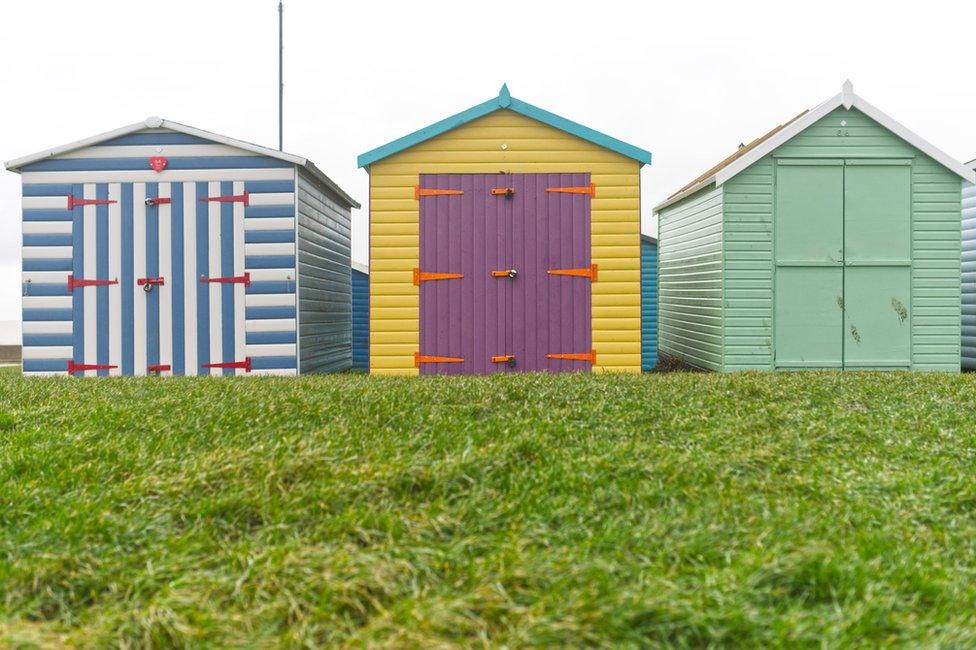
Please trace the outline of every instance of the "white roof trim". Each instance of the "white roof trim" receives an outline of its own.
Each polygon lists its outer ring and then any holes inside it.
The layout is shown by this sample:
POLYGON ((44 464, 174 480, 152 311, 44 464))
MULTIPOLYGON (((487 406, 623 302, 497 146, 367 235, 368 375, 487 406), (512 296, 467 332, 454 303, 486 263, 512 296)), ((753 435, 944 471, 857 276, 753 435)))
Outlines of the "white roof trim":
POLYGON ((853 108, 857 109, 945 167, 969 182, 976 183, 976 171, 958 161, 905 127, 882 111, 854 93, 852 84, 848 81, 844 83, 843 91, 806 113, 746 154, 697 184, 654 207, 655 213, 712 184, 720 186, 764 157, 839 107, 853 108))
POLYGON ((19 173, 22 167, 35 162, 81 149, 112 139, 147 129, 166 129, 211 140, 215 142, 258 154, 282 160, 305 168, 319 181, 336 193, 352 207, 360 209, 361 205, 351 197, 330 179, 309 160, 302 157, 214 133, 158 117, 152 116, 143 121, 87 138, 6 162, 5 166, 7 170, 19 173))
POLYGON ((147 129, 163 128, 212 140, 219 143, 304 166, 308 163, 307 159, 287 153, 231 138, 179 123, 157 117, 150 117, 143 121, 90 137, 9 161, 5 163, 6 169, 17 172, 22 166, 84 148, 112 139, 147 129))
POLYGON ((351 265, 354 270, 358 271, 367 275, 369 274, 369 270, 368 266, 354 260, 351 261, 351 265))
POLYGON ((976 159, 973 159, 966 163, 966 165, 968 168, 972 168, 976 167, 976 159))

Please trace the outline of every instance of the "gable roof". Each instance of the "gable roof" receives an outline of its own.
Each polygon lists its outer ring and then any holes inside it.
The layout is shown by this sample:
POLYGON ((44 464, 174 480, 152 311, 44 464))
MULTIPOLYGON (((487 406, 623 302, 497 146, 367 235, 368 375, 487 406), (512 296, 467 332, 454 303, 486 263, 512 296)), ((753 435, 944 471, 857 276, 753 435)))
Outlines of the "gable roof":
POLYGON ((499 110, 507 109, 548 125, 645 164, 650 164, 652 156, 650 152, 607 135, 552 113, 511 96, 506 83, 502 85, 498 96, 374 149, 361 154, 358 158, 358 167, 367 167, 372 163, 400 152, 484 116, 499 110))
POLYGON ((967 181, 976 182, 976 171, 964 165, 908 129, 886 114, 853 92, 853 84, 847 80, 842 87, 842 91, 814 108, 803 112, 791 120, 777 127, 743 147, 680 189, 654 208, 655 213, 710 185, 720 186, 806 129, 839 107, 847 109, 856 108, 873 120, 967 181))
POLYGON ((150 117, 146 120, 93 136, 6 162, 5 168, 18 174, 24 166, 38 161, 55 157, 123 136, 148 129, 165 129, 199 137, 247 151, 289 162, 304 168, 315 178, 335 193, 351 207, 360 208, 360 204, 352 198, 330 179, 309 160, 302 157, 192 127, 158 117, 150 117))

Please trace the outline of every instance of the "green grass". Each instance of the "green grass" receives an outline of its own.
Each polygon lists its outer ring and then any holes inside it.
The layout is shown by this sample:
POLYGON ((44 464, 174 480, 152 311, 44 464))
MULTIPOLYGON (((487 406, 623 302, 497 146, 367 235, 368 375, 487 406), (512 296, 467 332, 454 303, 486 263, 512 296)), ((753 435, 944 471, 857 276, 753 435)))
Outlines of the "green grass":
POLYGON ((10 372, 0 375, 0 645, 164 647, 367 645, 397 647, 478 646, 976 646, 976 375, 856 374, 545 376, 413 380, 349 375, 282 380, 25 380, 10 372))

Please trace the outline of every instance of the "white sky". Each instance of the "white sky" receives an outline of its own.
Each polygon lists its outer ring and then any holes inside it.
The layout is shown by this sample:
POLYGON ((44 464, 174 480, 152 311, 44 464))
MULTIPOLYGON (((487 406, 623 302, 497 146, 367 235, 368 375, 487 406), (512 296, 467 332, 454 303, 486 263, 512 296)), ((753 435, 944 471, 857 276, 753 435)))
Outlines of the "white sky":
MULTIPOLYGON (((738 2, 496 1, 483 6, 473 2, 335 2, 285 0, 285 150, 308 157, 365 207, 354 214, 353 258, 366 262, 367 175, 356 167, 356 155, 491 97, 506 80, 514 96, 651 151, 655 162, 642 173, 644 232, 655 232, 650 210, 658 201, 745 142, 838 92, 845 78, 852 78, 856 92, 937 146, 964 161, 976 157, 975 2, 930 0, 906 12, 890 2, 738 2)), ((8 160, 157 115, 226 135, 274 147, 277 143, 277 0, 81 0, 4 2, 0 28, 0 160, 8 160)), ((20 318, 20 177, 0 170, 0 321, 20 318)))

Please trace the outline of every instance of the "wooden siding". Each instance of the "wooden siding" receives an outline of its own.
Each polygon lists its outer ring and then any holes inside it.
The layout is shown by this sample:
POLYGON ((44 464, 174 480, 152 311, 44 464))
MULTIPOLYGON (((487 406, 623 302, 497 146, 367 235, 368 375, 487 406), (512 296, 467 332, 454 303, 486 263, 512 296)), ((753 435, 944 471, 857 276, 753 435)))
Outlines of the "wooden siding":
POLYGON ((952 173, 860 112, 839 108, 725 184, 726 205, 725 220, 726 316, 724 334, 727 370, 773 369, 773 305, 773 215, 774 193, 773 158, 913 158, 912 175, 912 369, 952 371, 959 369, 960 327, 960 244, 961 180, 952 173))
POLYGON ((722 282, 723 238, 723 188, 709 187, 663 210, 659 216, 659 354, 702 368, 721 371, 723 365, 722 350, 723 290, 722 282))
POLYGON ((597 352, 596 371, 640 372, 640 264, 639 241, 640 211, 638 162, 516 113, 503 109, 370 165, 370 370, 378 374, 417 374, 412 355, 419 349, 419 291, 412 283, 412 269, 419 264, 419 206, 412 193, 421 173, 556 173, 589 172, 597 190, 591 206, 592 262, 600 266, 600 278, 592 290, 593 346, 597 352))
POLYGON ((657 349, 658 327, 658 301, 657 268, 658 257, 657 243, 649 239, 642 238, 641 245, 641 307, 642 329, 641 333, 642 365, 642 371, 648 371, 656 367, 658 356, 657 349))
POLYGON ((962 262, 961 266, 962 276, 962 349, 962 367, 968 369, 976 369, 976 185, 964 183, 962 193, 962 262))
POLYGON ((298 252, 299 332, 299 369, 300 373, 337 371, 350 368, 352 364, 352 296, 350 270, 351 264, 351 217, 349 208, 314 181, 304 171, 298 170, 296 187, 296 204, 298 252))
POLYGON ((351 272, 352 286, 352 354, 353 368, 357 370, 368 371, 369 323, 369 275, 353 268, 351 272))

